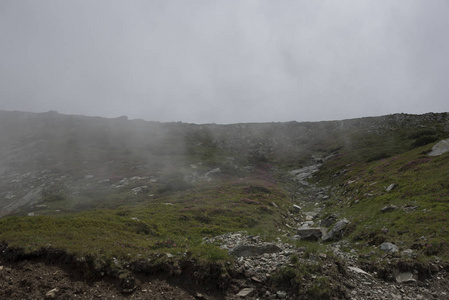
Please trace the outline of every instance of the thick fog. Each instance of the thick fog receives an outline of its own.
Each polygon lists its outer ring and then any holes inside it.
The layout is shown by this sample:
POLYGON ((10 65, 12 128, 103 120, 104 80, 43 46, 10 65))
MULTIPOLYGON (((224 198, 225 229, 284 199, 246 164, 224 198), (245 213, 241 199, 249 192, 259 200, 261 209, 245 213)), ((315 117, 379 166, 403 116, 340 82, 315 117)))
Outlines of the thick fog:
POLYGON ((444 0, 294 1, 191 0, 187 1, 122 1, 100 0, 94 1, 0 0, 0 109, 40 112, 54 110, 68 114, 96 115, 110 117, 125 115, 132 119, 138 118, 157 121, 178 121, 198 123, 218 123, 327 120, 379 115, 402 112, 417 113, 448 111, 449 79, 449 2, 444 0))

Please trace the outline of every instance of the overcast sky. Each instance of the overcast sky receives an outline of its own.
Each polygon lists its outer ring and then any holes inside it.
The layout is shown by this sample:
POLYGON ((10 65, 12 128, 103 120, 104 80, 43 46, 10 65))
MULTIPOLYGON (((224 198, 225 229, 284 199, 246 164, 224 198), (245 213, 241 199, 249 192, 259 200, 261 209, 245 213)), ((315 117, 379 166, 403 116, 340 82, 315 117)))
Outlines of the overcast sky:
POLYGON ((61 113, 115 117, 125 115, 132 119, 202 123, 218 123, 334 120, 397 113, 449 112, 449 0, 333 0, 255 1, 235 0, 123 1, 101 0, 72 1, 54 0, 0 0, 0 110, 15 110, 39 112, 55 110, 61 113))

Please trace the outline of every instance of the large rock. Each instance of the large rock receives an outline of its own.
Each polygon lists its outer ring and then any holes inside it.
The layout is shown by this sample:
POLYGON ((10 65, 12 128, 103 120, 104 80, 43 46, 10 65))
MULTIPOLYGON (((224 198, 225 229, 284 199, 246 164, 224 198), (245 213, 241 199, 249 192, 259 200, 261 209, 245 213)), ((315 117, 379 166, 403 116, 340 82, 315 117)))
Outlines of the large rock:
POLYGON ((441 141, 432 147, 431 153, 430 151, 428 154, 430 156, 438 156, 443 154, 449 151, 449 139, 447 139, 441 141))
POLYGON ((273 244, 267 244, 265 245, 238 245, 233 248, 229 253, 234 256, 239 257, 244 257, 257 256, 262 255, 266 253, 275 253, 280 252, 283 250, 277 246, 273 244))
POLYGON ((396 245, 389 242, 386 242, 381 244, 380 249, 384 251, 385 252, 390 253, 394 253, 399 251, 398 247, 396 245))
POLYGON ((411 272, 402 272, 404 273, 399 273, 396 277, 396 282, 399 283, 412 283, 416 282, 416 280, 411 272))
POLYGON ((345 228, 350 223, 347 219, 343 219, 343 220, 338 221, 330 231, 322 237, 322 240, 325 241, 329 241, 341 239, 342 236, 345 228))
POLYGON ((300 240, 305 240, 316 241, 320 239, 323 235, 323 229, 319 227, 315 227, 303 226, 297 229, 297 236, 300 237, 300 240))

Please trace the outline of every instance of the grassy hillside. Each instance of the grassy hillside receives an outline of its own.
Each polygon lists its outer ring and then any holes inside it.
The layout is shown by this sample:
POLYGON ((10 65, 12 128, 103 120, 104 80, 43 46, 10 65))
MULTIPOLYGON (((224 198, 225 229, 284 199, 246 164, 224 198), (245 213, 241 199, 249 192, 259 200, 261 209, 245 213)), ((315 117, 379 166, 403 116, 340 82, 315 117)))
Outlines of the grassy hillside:
POLYGON ((433 143, 391 157, 368 163, 351 164, 345 173, 337 179, 339 183, 338 201, 329 201, 327 211, 339 214, 351 220, 352 224, 350 229, 347 233, 349 238, 356 242, 360 242, 360 248, 368 253, 384 242, 393 242, 403 249, 414 249, 418 254, 431 255, 437 255, 446 260, 449 258, 449 248, 447 244, 449 237, 448 225, 449 199, 449 153, 440 156, 430 157, 426 155, 433 143), (383 212, 382 209, 388 206, 392 208, 383 212), (386 190, 392 184, 393 188, 389 191, 386 190))
POLYGON ((61 115, 54 112, 39 114, 15 112, 0 112, 0 242, 23 255, 40 253, 44 249, 63 252, 80 260, 88 260, 92 268, 121 275, 127 264, 145 261, 146 266, 192 260, 200 264, 212 263, 229 267, 235 259, 215 243, 203 243, 204 238, 243 231, 267 241, 284 241, 295 247, 306 248, 306 257, 315 252, 327 252, 331 243, 294 241, 289 238, 296 230, 295 226, 306 220, 305 211, 323 207, 313 219, 317 223, 331 214, 338 219, 346 218, 351 222, 343 233, 344 251, 355 251, 361 259, 377 261, 386 257, 379 247, 383 242, 393 242, 402 250, 411 249, 416 260, 449 259, 448 205, 449 201, 449 153, 430 158, 427 153, 436 142, 449 137, 449 114, 407 115, 403 114, 341 121, 219 125, 211 124, 203 125, 147 122, 123 117, 115 119, 61 115), (305 190, 304 185, 291 179, 290 171, 320 163, 319 172, 306 180, 312 186, 322 188, 317 201, 313 189, 305 190), (305 203, 300 214, 293 206, 299 200, 305 203))

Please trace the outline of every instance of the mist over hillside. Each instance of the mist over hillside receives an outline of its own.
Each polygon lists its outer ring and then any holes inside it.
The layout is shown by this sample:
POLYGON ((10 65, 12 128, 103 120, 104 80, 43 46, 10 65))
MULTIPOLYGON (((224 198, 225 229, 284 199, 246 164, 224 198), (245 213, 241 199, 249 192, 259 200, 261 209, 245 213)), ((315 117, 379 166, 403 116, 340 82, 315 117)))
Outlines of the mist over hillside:
MULTIPOLYGON (((209 270, 202 272, 218 283, 225 293, 231 293, 238 277, 257 290, 259 283, 267 287, 262 290, 273 292, 287 290, 290 295, 326 298, 338 286, 340 297, 349 299, 351 289, 338 282, 338 265, 371 266, 369 271, 392 270, 398 274, 407 271, 396 266, 383 269, 376 261, 424 257, 427 262, 437 256, 440 262, 448 259, 449 250, 440 244, 438 249, 429 251, 430 244, 441 243, 448 234, 440 229, 449 221, 440 215, 448 208, 447 154, 428 155, 436 143, 449 138, 449 113, 430 113, 422 115, 399 114, 337 121, 311 122, 216 124, 159 123, 140 120, 63 115, 56 112, 35 113, 0 111, 0 238, 6 248, 25 257, 34 256, 47 246, 75 257, 89 257, 98 263, 98 268, 85 267, 93 272, 118 278, 123 275, 134 283, 138 267, 124 268, 126 264, 137 264, 144 256, 155 263, 145 264, 153 272, 156 265, 168 263, 160 255, 201 266, 203 262, 223 261, 221 277, 209 270), (315 291, 309 277, 311 269, 299 271, 299 264, 316 267, 314 256, 333 265, 319 270, 328 293, 315 291), (414 256, 383 256, 380 247, 386 242, 395 242, 402 251, 411 248, 414 256), (238 243, 260 249, 248 261, 242 260, 234 248, 238 243), (265 265, 259 260, 278 248, 284 251, 286 261, 280 256, 265 265), (262 264, 255 268, 242 269, 242 264, 262 264), (406 230, 411 219, 418 227, 406 230), (351 255, 341 252, 344 247, 351 248, 351 255), (285 280, 292 282, 288 288, 283 286, 285 280)), ((128 292, 135 291, 132 283, 119 282, 120 288, 128 292)), ((197 277, 198 281, 213 286, 212 282, 197 277)), ((414 266, 419 274, 425 272, 414 266)), ((410 288, 409 295, 417 294, 410 288)))

